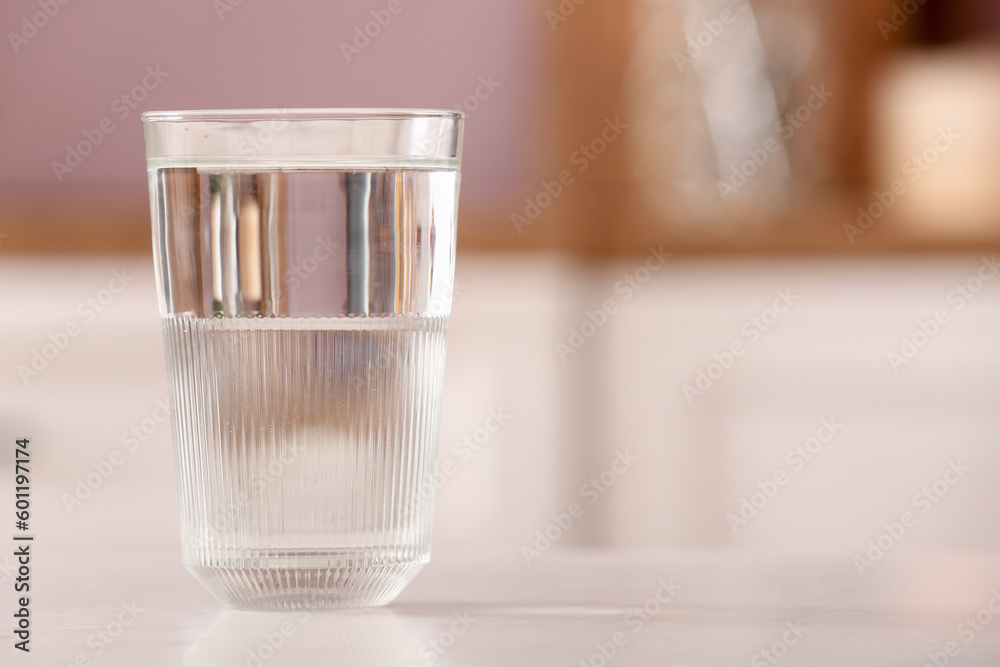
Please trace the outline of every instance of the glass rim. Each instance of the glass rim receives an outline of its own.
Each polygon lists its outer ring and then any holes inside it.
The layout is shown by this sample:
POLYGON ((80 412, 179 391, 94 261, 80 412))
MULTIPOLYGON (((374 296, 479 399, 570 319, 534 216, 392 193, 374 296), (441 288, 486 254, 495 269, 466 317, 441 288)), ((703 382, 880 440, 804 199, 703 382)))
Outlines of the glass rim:
POLYGON ((249 122, 278 119, 290 121, 301 120, 318 121, 385 120, 399 120, 433 118, 464 120, 465 115, 464 111, 449 109, 415 108, 276 108, 146 111, 141 114, 142 123, 193 122, 249 122))

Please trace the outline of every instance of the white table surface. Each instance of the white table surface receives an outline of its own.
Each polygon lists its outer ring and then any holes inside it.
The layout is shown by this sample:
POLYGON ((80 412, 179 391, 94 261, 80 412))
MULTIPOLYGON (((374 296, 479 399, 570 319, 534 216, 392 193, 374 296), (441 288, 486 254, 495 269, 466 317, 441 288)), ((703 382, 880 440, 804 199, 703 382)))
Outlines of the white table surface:
MULTIPOLYGON (((264 667, 326 665, 568 665, 736 666, 785 665, 875 667, 922 666, 954 640, 960 653, 947 663, 967 667, 1000 665, 1000 614, 972 632, 959 630, 964 619, 987 607, 994 590, 1000 590, 1000 558, 954 555, 916 558, 890 553, 861 577, 848 558, 815 560, 713 554, 577 552, 545 554, 529 567, 518 554, 436 557, 392 606, 374 609, 306 614, 249 613, 225 610, 174 559, 154 558, 61 562, 39 560, 33 567, 33 630, 30 655, 13 650, 10 620, 0 626, 2 665, 161 666, 264 667), (661 586, 671 583, 680 589, 665 604, 654 600, 670 596, 661 586), (607 661, 599 651, 608 652, 616 637, 621 645, 607 661), (97 632, 102 629, 118 636, 107 645, 97 632), (118 634, 117 621, 131 621, 118 634), (771 647, 780 657, 761 653, 771 647), (134 608, 135 620, 122 606, 134 608)), ((10 577, 2 584, 5 618, 10 619, 10 577)))

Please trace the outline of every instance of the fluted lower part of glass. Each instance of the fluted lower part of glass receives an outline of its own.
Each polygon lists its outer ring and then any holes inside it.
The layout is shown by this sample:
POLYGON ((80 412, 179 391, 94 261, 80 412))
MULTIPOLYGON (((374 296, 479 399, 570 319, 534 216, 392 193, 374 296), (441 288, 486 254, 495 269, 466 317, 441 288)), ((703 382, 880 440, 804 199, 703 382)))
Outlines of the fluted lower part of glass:
POLYGON ((446 330, 445 318, 406 317, 362 318, 200 318, 167 316, 164 321, 180 487, 184 563, 223 603, 242 609, 311 609, 368 606, 390 602, 429 558, 433 507, 433 485, 429 483, 435 465, 446 330))

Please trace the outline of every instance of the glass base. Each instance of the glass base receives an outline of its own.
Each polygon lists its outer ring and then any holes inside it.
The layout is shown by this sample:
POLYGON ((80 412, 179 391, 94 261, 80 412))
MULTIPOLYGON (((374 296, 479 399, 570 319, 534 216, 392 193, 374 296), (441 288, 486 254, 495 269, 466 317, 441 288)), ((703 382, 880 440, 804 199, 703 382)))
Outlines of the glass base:
POLYGON ((196 578, 222 603, 234 609, 257 611, 325 610, 368 607, 385 605, 394 600, 425 564, 427 560, 407 563, 393 563, 382 565, 311 568, 303 567, 215 567, 186 565, 196 578))

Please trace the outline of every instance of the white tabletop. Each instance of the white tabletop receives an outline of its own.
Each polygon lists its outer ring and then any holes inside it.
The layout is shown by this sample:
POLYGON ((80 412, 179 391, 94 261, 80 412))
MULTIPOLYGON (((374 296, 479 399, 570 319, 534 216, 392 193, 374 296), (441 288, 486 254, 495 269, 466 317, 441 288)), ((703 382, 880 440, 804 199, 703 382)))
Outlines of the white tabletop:
MULTIPOLYGON (((890 553, 861 577, 849 558, 817 561, 701 554, 579 552, 545 554, 529 566, 518 554, 436 557, 392 606, 374 609, 306 614, 247 613, 223 609, 173 558, 34 563, 31 654, 5 649, 2 665, 91 666, 209 666, 416 665, 675 666, 786 665, 874 667, 921 666, 935 657, 965 667, 1000 665, 1000 621, 989 608, 1000 609, 1000 559, 957 555, 915 559, 890 553)), ((9 621, 0 626, 0 637, 9 648, 14 642, 9 621)), ((12 595, 2 596, 6 612, 12 595)))

